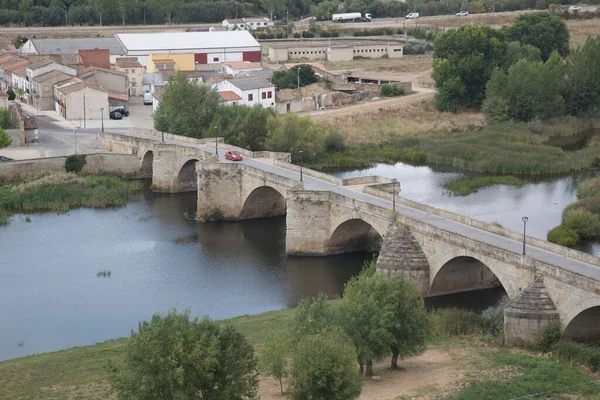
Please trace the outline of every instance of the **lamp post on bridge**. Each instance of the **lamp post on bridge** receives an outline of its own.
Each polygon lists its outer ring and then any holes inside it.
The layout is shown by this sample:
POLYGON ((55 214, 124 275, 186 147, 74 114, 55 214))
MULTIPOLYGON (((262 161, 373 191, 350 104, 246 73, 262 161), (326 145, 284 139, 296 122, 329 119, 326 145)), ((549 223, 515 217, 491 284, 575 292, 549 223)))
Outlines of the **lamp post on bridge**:
POLYGON ((528 217, 523 215, 522 220, 524 224, 523 243, 523 248, 522 255, 525 256, 526 254, 526 224, 528 220, 528 217))
POLYGON ((100 108, 101 114, 101 122, 102 120, 101 125, 102 123, 101 127, 101 131, 104 132, 103 114, 104 108, 100 108))
POLYGON ((303 179, 303 173, 302 166, 303 162, 302 161, 302 156, 303 152, 304 151, 300 150, 298 152, 300 156, 300 180, 302 183, 303 179))
POLYGON ((218 157, 218 132, 219 128, 218 126, 214 126, 215 132, 215 153, 218 157))
POLYGON ((396 211, 395 199, 396 197, 396 187, 397 179, 395 178, 392 179, 393 187, 393 211, 394 215, 396 211))

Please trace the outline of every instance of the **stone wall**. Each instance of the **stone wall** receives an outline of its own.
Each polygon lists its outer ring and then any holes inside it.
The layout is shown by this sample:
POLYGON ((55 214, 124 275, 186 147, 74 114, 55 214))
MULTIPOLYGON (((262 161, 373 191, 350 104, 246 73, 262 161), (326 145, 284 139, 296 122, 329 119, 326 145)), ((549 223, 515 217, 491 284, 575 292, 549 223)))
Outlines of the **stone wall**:
MULTIPOLYGON (((333 176, 328 174, 323 173, 307 168, 302 168, 303 175, 310 176, 318 179, 323 180, 336 185, 342 185, 342 179, 333 176)), ((277 159, 272 163, 275 165, 296 172, 300 175, 300 166, 277 159)))
MULTIPOLYGON (((86 164, 82 171, 86 173, 106 173, 113 174, 125 177, 148 178, 149 176, 140 173, 141 169, 140 159, 136 156, 130 155, 103 153, 98 154, 90 154, 86 155, 86 164)), ((21 180, 40 173, 49 172, 65 172, 64 168, 66 157, 54 157, 4 162, 0 163, 0 182, 4 182, 21 180)))

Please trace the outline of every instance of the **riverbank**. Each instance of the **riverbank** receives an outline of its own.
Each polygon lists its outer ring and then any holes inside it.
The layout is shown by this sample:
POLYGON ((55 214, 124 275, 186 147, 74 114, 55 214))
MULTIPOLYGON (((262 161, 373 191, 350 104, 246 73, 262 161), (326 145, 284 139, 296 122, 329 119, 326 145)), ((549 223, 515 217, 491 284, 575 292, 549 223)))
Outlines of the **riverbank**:
POLYGON ((80 175, 72 173, 54 173, 40 176, 23 181, 7 183, 0 185, 0 225, 7 223, 10 215, 14 213, 29 213, 47 211, 66 212, 72 209, 81 207, 94 208, 107 208, 124 206, 128 201, 131 194, 143 189, 143 184, 139 181, 126 181, 112 175, 80 175))
MULTIPOLYGON (((465 327, 443 320, 453 313, 430 313, 434 335, 429 341, 427 351, 421 355, 402 360, 400 372, 389 369, 389 359, 375 364, 375 373, 381 377, 380 381, 365 380, 361 399, 390 400, 400 398, 413 398, 426 395, 449 399, 507 399, 539 392, 553 391, 555 395, 563 393, 586 396, 600 393, 600 386, 595 378, 583 374, 553 360, 539 357, 521 350, 504 349, 483 338, 477 333, 463 334, 465 327)), ((105 367, 109 361, 119 361, 123 355, 128 339, 123 338, 90 346, 80 347, 0 362, 0 398, 38 399, 83 398, 90 399, 110 399, 115 398, 108 390, 105 367)), ((294 317, 295 309, 284 309, 251 316, 243 316, 222 321, 223 324, 232 324, 243 334, 259 353, 265 341, 274 336, 288 332, 288 326, 294 317)), ((271 378, 261 378, 259 394, 262 399, 280 399, 278 382, 271 378)), ((477 328, 468 331, 478 332, 477 328)))
POLYGON ((529 123, 509 122, 462 130, 427 134, 394 136, 389 140, 377 142, 365 142, 347 147, 344 151, 335 153, 324 153, 307 163, 313 168, 362 168, 371 166, 377 163, 395 163, 400 161, 415 164, 443 165, 466 171, 503 175, 533 175, 556 174, 585 170, 600 163, 600 130, 592 131, 592 122, 572 117, 566 117, 544 123, 529 123))

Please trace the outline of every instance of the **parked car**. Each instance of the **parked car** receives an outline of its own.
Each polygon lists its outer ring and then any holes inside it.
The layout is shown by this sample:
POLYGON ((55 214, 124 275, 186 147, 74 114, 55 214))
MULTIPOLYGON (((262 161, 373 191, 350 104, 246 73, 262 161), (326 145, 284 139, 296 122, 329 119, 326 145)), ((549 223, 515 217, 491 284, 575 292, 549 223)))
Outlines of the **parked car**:
POLYGON ((409 19, 416 19, 420 17, 419 13, 410 13, 404 18, 409 19))
POLYGON ((5 156, 0 156, 0 162, 9 161, 14 161, 14 159, 9 158, 5 156))
POLYGON ((152 105, 153 103, 153 97, 152 93, 151 93, 147 91, 147 92, 144 93, 143 98, 143 104, 146 105, 152 105))
POLYGON ((232 161, 241 161, 243 160, 243 156, 239 151, 235 150, 227 150, 225 154, 226 159, 228 159, 232 161))
POLYGON ((582 11, 582 8, 578 6, 570 6, 568 10, 572 12, 577 11, 582 11))
POLYGON ((122 116, 127 117, 129 116, 129 110, 126 110, 125 107, 121 106, 116 106, 114 107, 110 107, 110 111, 111 113, 116 111, 122 114, 122 116))
POLYGON ((116 120, 120 120, 124 117, 123 116, 119 111, 112 111, 110 114, 110 119, 116 120))
POLYGON ((469 12, 467 11, 461 11, 458 13, 456 13, 456 16, 468 16, 469 14, 469 12))

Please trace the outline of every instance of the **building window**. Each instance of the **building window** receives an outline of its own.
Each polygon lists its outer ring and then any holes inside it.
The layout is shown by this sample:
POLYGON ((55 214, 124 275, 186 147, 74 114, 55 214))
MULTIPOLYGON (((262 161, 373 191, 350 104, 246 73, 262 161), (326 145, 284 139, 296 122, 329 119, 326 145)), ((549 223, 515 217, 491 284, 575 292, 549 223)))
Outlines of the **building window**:
POLYGON ((248 94, 248 101, 253 101, 253 94, 248 94))
POLYGON ((271 99, 272 97, 272 91, 267 92, 268 94, 268 98, 271 99))
POLYGON ((262 99, 266 99, 267 97, 267 92, 262 92, 262 99))
POLYGON ((216 58, 213 58, 213 62, 219 62, 219 58, 218 57, 214 57, 216 58))

